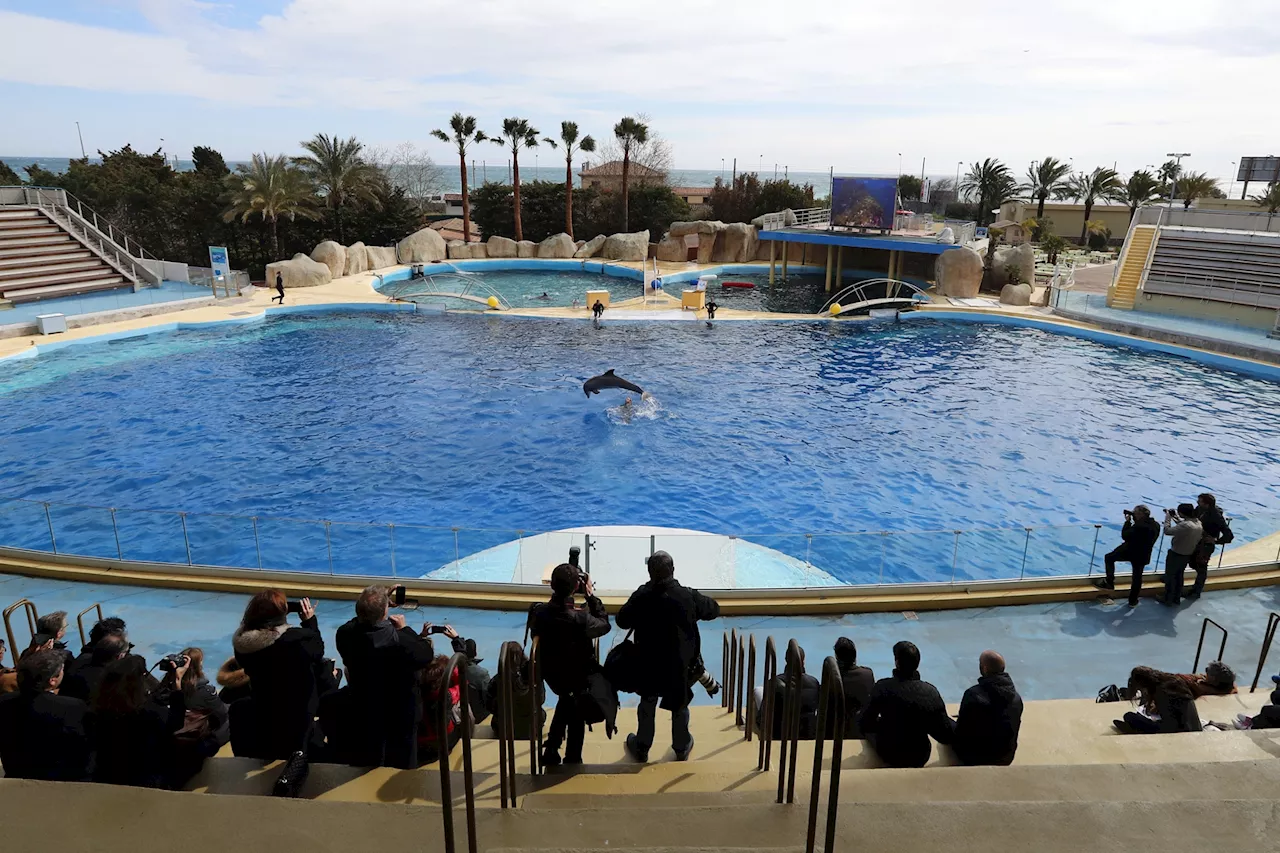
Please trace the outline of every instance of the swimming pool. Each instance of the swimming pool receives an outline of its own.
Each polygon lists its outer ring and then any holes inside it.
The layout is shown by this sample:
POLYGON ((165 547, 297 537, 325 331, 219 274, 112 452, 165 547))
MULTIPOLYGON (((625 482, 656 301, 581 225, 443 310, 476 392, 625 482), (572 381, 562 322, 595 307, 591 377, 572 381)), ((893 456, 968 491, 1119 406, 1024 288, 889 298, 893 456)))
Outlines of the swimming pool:
MULTIPOLYGON (((467 282, 480 282, 504 298, 511 308, 570 307, 575 300, 582 305, 588 290, 608 289, 613 302, 643 296, 643 286, 637 270, 635 279, 586 271, 524 270, 487 270, 478 265, 460 265, 462 276, 449 272, 433 277, 441 283, 441 290, 452 290, 467 282)), ((427 304, 440 304, 453 309, 475 308, 484 311, 484 306, 470 305, 446 298, 413 296, 410 300, 427 304)), ((380 292, 390 293, 402 290, 408 282, 393 279, 379 286, 380 292)))
POLYGON ((1027 329, 923 320, 906 323, 627 324, 414 314, 296 314, 248 326, 186 331, 67 348, 36 359, 0 364, 0 468, 6 496, 52 503, 0 503, 0 543, 49 550, 51 530, 62 552, 105 557, 386 574, 392 548, 402 574, 418 574, 530 533, 587 524, 660 525, 734 535, 802 559, 847 582, 999 577, 1042 574, 1083 572, 1101 522, 1140 500, 1158 508, 1211 489, 1237 521, 1237 540, 1276 529, 1280 468, 1280 422, 1260 415, 1280 405, 1280 385, 1181 359, 1027 329), (651 391, 655 401, 630 418, 617 410, 620 392, 584 399, 581 381, 610 367, 651 391))

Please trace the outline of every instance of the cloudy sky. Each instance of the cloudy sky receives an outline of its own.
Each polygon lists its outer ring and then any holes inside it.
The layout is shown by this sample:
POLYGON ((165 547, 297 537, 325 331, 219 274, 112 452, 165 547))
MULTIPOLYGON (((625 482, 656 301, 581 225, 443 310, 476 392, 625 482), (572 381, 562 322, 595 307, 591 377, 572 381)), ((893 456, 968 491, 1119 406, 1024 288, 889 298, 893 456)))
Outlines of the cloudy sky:
POLYGON ((295 151, 299 140, 322 130, 389 146, 408 139, 428 147, 438 162, 450 162, 448 148, 427 135, 459 109, 495 129, 503 116, 527 117, 548 134, 567 118, 599 137, 622 115, 643 111, 672 143, 677 167, 718 169, 722 158, 808 170, 891 172, 899 165, 949 175, 957 162, 995 155, 1021 170, 1032 159, 1052 154, 1084 167, 1116 164, 1123 172, 1161 161, 1169 150, 1193 153, 1186 166, 1226 178, 1238 156, 1280 153, 1280 113, 1274 107, 1280 72, 1280 0, 1132 0, 1014 3, 709 0, 451 0, 0 0, 0 155, 74 156, 79 153, 74 122, 80 120, 89 150, 129 144, 186 155, 194 144, 212 145, 234 160, 256 151, 295 151))

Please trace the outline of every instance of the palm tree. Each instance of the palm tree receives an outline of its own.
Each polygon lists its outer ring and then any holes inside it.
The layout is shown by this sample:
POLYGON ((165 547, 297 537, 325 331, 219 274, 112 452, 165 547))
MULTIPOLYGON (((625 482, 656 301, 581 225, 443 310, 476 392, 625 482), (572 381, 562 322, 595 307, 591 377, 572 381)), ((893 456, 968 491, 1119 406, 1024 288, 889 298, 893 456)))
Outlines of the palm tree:
POLYGON ((254 153, 249 164, 240 164, 236 172, 226 177, 229 206, 223 214, 223 221, 230 222, 239 217, 246 223, 254 213, 270 224, 273 257, 279 259, 278 220, 282 216, 292 221, 298 217, 309 219, 318 218, 313 188, 305 174, 291 165, 289 158, 284 155, 274 156, 254 153))
POLYGON ((614 133, 623 151, 622 184, 623 232, 628 231, 629 207, 629 176, 631 155, 635 147, 644 144, 648 139, 648 126, 632 117, 625 117, 614 126, 614 133))
POLYGON ((1161 190, 1161 183, 1154 174, 1145 170, 1139 170, 1134 172, 1128 180, 1120 189, 1116 196, 1116 200, 1126 204, 1129 208, 1131 222, 1139 207, 1159 198, 1161 190))
POLYGON ((1041 219, 1044 215, 1044 209, 1047 198, 1057 192, 1071 172, 1071 166, 1052 157, 1048 157, 1037 163, 1032 163, 1027 172, 1027 182, 1026 187, 1029 195, 1037 200, 1036 220, 1041 219))
POLYGON ((1017 195, 1019 188, 1007 166, 993 158, 987 158, 981 163, 973 163, 959 185, 960 191, 977 197, 977 221, 979 225, 985 224, 991 208, 1001 204, 1017 195))
MULTIPOLYGON (((580 142, 578 138, 579 128, 575 122, 567 121, 561 121, 561 141, 564 146, 566 161, 566 177, 565 190, 566 194, 565 211, 565 232, 573 239, 572 205, 573 187, 572 166, 574 154, 578 151, 589 152, 595 152, 595 141, 590 135, 583 137, 580 142)), ((556 141, 547 138, 546 141, 553 149, 557 147, 556 141)))
POLYGON ((1117 198, 1123 187, 1115 170, 1107 168, 1097 167, 1090 173, 1079 173, 1072 176, 1063 187, 1062 193, 1065 197, 1074 198, 1084 205, 1084 220, 1079 240, 1079 245, 1085 245, 1087 238, 1087 225, 1095 203, 1100 200, 1111 200, 1117 198))
POLYGON ((1273 215, 1280 211, 1280 183, 1271 183, 1266 193, 1250 196, 1250 200, 1254 201, 1261 207, 1265 207, 1269 213, 1273 215))
POLYGON ((521 148, 533 148, 539 145, 538 130, 532 127, 526 119, 508 118, 503 121, 503 131, 496 136, 490 136, 488 140, 498 145, 506 145, 510 147, 512 157, 513 195, 515 240, 523 240, 521 212, 520 178, 519 174, 518 155, 521 148))
POLYGON ((470 210, 468 180, 466 157, 470 143, 486 141, 489 137, 481 130, 477 130, 477 122, 474 116, 464 116, 458 111, 451 117, 449 124, 452 131, 452 136, 440 129, 431 130, 431 136, 445 142, 453 142, 456 146, 460 160, 461 190, 463 214, 463 226, 464 242, 470 243, 470 210))
POLYGON ((1211 178, 1203 172, 1191 172, 1179 178, 1177 186, 1179 197, 1183 199, 1184 209, 1189 209, 1191 203, 1198 198, 1212 196, 1218 189, 1218 184, 1216 179, 1211 178))
POLYGON ((365 202, 380 209, 379 191, 385 184, 384 176, 376 166, 364 160, 361 154, 364 146, 353 136, 345 140, 321 134, 300 144, 309 154, 293 159, 294 164, 310 177, 318 192, 324 196, 325 203, 334 213, 339 242, 345 243, 342 218, 342 207, 350 201, 365 202))

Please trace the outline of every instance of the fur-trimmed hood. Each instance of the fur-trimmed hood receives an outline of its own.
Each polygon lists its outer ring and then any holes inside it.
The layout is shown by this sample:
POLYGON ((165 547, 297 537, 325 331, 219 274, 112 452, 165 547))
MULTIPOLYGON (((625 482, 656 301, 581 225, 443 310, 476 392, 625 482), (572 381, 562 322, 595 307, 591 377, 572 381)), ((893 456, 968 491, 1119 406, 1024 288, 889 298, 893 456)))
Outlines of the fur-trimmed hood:
POLYGON ((249 686, 249 677, 233 656, 225 661, 219 669, 216 676, 217 683, 224 688, 239 689, 249 686))
POLYGON ((288 627, 283 625, 278 627, 255 629, 238 629, 233 637, 233 648, 236 654, 251 654, 262 651, 275 643, 288 627))

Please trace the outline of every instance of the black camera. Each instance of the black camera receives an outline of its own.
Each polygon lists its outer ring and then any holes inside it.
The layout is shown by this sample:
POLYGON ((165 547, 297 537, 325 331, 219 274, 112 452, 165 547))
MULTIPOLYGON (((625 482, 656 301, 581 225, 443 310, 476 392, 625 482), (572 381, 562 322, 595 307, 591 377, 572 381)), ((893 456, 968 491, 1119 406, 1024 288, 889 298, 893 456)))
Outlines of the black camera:
POLYGON ((186 657, 181 654, 171 654, 165 656, 160 660, 158 665, 160 670, 164 672, 174 672, 185 664, 186 657))
POLYGON ((574 546, 569 549, 568 563, 575 567, 580 567, 580 561, 581 547, 574 546))
POLYGON ((406 587, 403 585, 396 585, 390 588, 390 605, 394 607, 402 607, 406 601, 406 587))

